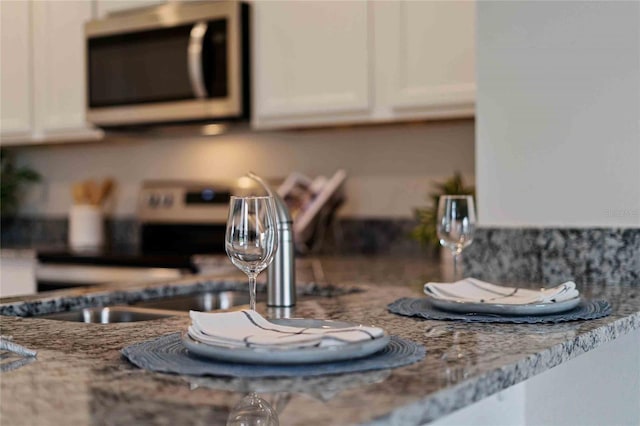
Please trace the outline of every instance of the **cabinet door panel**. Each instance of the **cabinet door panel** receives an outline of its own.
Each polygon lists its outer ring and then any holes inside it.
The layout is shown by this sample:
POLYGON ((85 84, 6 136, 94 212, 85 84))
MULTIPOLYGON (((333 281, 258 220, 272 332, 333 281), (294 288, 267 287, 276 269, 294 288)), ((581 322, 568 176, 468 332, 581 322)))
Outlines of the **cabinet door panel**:
POLYGON ((35 128, 37 132, 47 133, 53 131, 75 130, 86 128, 85 115, 85 103, 86 83, 85 68, 84 23, 92 18, 92 2, 77 0, 75 1, 38 1, 33 3, 34 45, 35 128))
POLYGON ((383 19, 387 20, 390 29, 387 34, 393 39, 391 62, 392 66, 391 93, 390 99, 392 107, 397 110, 418 108, 438 110, 454 107, 473 108, 475 97, 475 3, 471 1, 399 1, 385 5, 387 13, 383 19))
POLYGON ((1 62, 0 79, 0 131, 3 136, 11 135, 13 136, 28 135, 31 128, 31 71, 30 3, 26 1, 1 1, 0 6, 0 58, 1 62))
POLYGON ((369 108, 369 61, 368 6, 365 1, 315 1, 303 2, 267 1, 254 3, 254 34, 253 38, 254 54, 254 111, 256 119, 280 119, 290 117, 297 119, 301 117, 365 111, 369 108))

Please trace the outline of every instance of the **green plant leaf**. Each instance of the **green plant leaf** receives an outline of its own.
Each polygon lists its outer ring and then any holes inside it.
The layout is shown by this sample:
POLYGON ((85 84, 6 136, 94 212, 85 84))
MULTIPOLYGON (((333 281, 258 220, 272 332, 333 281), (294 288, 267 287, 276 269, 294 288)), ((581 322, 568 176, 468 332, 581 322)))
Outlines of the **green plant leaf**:
POLYGON ((0 149, 0 214, 5 215, 15 213, 17 209, 20 199, 20 192, 25 184, 36 182, 41 179, 41 175, 35 171, 27 167, 17 167, 13 164, 13 160, 5 149, 0 149))
POLYGON ((414 215, 419 224, 410 233, 411 238, 426 246, 438 247, 439 243, 436 226, 438 202, 441 195, 471 195, 475 197, 475 188, 472 186, 465 186, 461 173, 456 171, 452 177, 443 182, 437 182, 433 185, 437 190, 428 194, 426 198, 431 200, 431 206, 426 208, 415 208, 414 215))

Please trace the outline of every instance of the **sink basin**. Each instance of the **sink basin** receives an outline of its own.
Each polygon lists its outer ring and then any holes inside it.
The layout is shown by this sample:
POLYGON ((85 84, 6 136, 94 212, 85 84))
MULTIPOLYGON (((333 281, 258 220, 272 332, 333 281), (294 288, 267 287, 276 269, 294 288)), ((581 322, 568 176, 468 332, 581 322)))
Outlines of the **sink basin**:
MULTIPOLYGON (((86 308, 79 311, 57 313, 39 316, 40 318, 64 321, 107 324, 155 320, 173 316, 184 315, 190 310, 205 312, 230 309, 240 306, 249 306, 249 295, 247 291, 218 291, 176 296, 153 300, 134 303, 130 306, 121 306, 86 308)), ((304 289, 303 294, 307 296, 324 296, 329 297, 352 293, 360 290, 349 288, 345 289, 330 287, 320 287, 313 285, 304 289)), ((266 301, 266 293, 257 293, 257 301, 266 301)))
MULTIPOLYGON (((133 306, 144 308, 160 309, 186 312, 190 310, 201 311, 209 311, 229 309, 236 306, 249 304, 249 296, 248 292, 234 291, 224 291, 220 292, 211 292, 165 298, 158 300, 137 302, 133 306)), ((265 294, 257 294, 257 301, 265 299, 265 294)))
POLYGON ((90 323, 100 323, 104 324, 111 323, 120 323, 129 322, 146 321, 170 317, 180 313, 174 313, 149 309, 141 309, 133 307, 123 306, 115 306, 113 307, 108 307, 86 308, 79 311, 58 313, 40 316, 38 318, 64 321, 68 321, 90 323))

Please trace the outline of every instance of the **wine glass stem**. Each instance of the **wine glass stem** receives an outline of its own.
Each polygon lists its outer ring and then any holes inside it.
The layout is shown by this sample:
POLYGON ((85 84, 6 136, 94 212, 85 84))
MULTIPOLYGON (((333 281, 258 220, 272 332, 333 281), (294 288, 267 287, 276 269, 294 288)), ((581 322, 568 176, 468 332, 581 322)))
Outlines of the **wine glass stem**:
POLYGON ((457 251, 453 251, 452 253, 453 261, 453 278, 455 282, 458 278, 458 253, 457 251))
POLYGON ((254 274, 248 274, 249 279, 249 283, 250 305, 250 310, 254 310, 255 312, 256 304, 256 275, 254 274))

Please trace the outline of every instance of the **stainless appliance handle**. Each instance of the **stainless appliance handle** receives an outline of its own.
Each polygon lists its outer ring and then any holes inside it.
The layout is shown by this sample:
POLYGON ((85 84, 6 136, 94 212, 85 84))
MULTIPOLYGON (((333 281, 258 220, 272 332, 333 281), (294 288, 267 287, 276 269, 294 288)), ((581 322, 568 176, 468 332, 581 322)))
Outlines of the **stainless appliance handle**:
POLYGON ((192 27, 190 34, 187 59, 189 76, 193 92, 196 98, 207 98, 207 91, 204 82, 202 63, 202 54, 204 38, 207 31, 208 25, 206 22, 198 22, 192 27))

